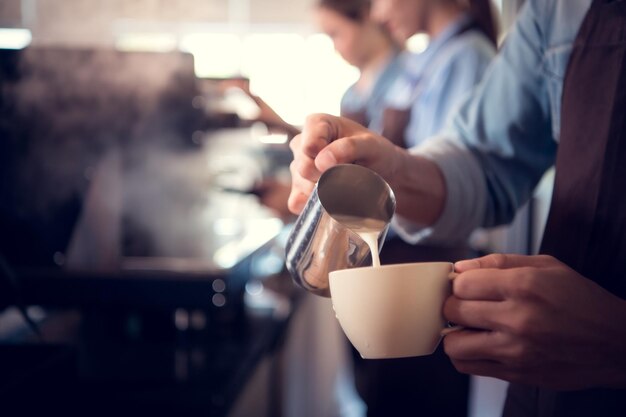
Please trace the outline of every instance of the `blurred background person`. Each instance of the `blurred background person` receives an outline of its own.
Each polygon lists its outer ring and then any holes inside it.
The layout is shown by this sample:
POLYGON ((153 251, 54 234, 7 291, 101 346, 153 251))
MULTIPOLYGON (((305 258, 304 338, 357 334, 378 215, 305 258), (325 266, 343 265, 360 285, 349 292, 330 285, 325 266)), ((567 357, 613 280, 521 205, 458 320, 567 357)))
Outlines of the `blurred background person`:
MULTIPOLYGON (((373 20, 371 16, 371 0, 318 0, 314 8, 314 17, 317 27, 332 40, 335 50, 348 63, 359 70, 358 80, 346 90, 341 99, 340 114, 372 129, 379 130, 382 126, 388 91, 403 71, 402 39, 393 38, 384 27, 373 20)), ((265 123, 270 130, 277 130, 287 133, 291 138, 300 132, 298 127, 286 122, 279 114, 260 97, 251 91, 249 81, 245 79, 233 79, 222 82, 222 88, 238 87, 256 102, 259 111, 255 120, 265 123)), ((276 212, 282 219, 287 221, 292 217, 287 207, 287 200, 290 190, 290 183, 271 177, 256 184, 254 193, 258 195, 262 203, 276 212)))
POLYGON ((480 81, 487 66, 495 54, 497 41, 497 26, 489 0, 374 0, 372 15, 379 22, 393 35, 397 42, 404 43, 416 34, 425 34, 430 39, 427 48, 421 53, 405 54, 402 74, 386 94, 384 126, 380 129, 373 129, 402 147, 413 147, 439 132, 444 126, 447 118, 462 96, 466 94, 480 81))
POLYGON ((359 69, 360 77, 344 94, 341 101, 341 115, 376 130, 381 126, 387 92, 402 71, 400 47, 404 42, 394 40, 386 30, 371 19, 371 0, 319 0, 316 16, 318 25, 332 40, 336 50, 345 61, 359 69))
MULTIPOLYGON (((427 34, 430 42, 424 52, 403 54, 402 73, 386 92, 381 126, 369 126, 397 145, 406 148, 417 146, 443 129, 449 116, 462 98, 478 84, 489 63, 496 53, 497 27, 489 0, 373 0, 372 18, 385 27, 398 43, 405 43, 415 34, 427 34)), ((470 377, 457 373, 440 346, 433 356, 379 361, 362 360, 354 349, 354 356, 358 391, 368 405, 368 416, 405 415, 418 412, 425 416, 467 416, 470 377)), ((451 245, 446 242, 428 242, 415 245, 407 242, 391 229, 381 252, 381 264, 390 264, 423 261, 453 261, 466 258, 471 254, 467 244, 451 245)))
MULTIPOLYGON (((398 42, 380 25, 371 18, 371 0, 319 0, 314 7, 314 19, 321 32, 329 36, 337 53, 349 64, 359 70, 358 80, 348 88, 342 96, 340 110, 341 115, 349 118, 367 127, 375 129, 382 124, 382 119, 387 92, 402 71, 401 58, 401 45, 405 42, 398 42)), ((255 119, 264 123, 271 129, 281 130, 292 136, 301 132, 299 128, 287 122, 270 106, 260 97, 251 91, 249 81, 245 79, 230 79, 222 83, 223 88, 238 87, 251 97, 260 109, 255 119)))
MULTIPOLYGON (((320 0, 315 3, 314 17, 317 27, 330 38, 337 53, 349 64, 359 70, 358 79, 348 87, 341 99, 340 114, 374 130, 382 130, 388 91, 404 71, 404 55, 402 46, 406 39, 394 38, 384 26, 373 20, 371 12, 372 2, 368 0, 320 0)), ((339 328, 328 300, 308 295, 301 302, 298 316, 294 318, 288 351, 297 357, 306 356, 308 366, 300 373, 308 375, 307 379, 322 387, 316 389, 318 396, 328 395, 329 390, 335 394, 329 400, 342 415, 360 416, 364 414, 363 406, 354 390, 354 379, 347 341, 339 328)), ((258 196, 261 203, 274 211, 287 223, 294 218, 286 206, 291 187, 290 179, 268 178, 256 183, 253 192, 258 196)), ((287 122, 260 97, 251 91, 249 81, 245 79, 226 80, 222 85, 226 88, 237 87, 244 91, 259 108, 255 121, 263 122, 271 130, 285 132, 290 138, 300 133, 300 128, 287 122)), ((292 390, 297 391, 300 378, 292 380, 292 390)))

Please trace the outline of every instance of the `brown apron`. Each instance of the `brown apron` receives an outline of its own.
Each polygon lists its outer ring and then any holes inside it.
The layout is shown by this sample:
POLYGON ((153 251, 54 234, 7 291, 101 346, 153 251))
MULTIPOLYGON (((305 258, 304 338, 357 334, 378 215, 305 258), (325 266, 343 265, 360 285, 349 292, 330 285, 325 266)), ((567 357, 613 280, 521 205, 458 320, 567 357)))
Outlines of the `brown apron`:
POLYGON ((405 109, 385 108, 383 114, 382 136, 386 138, 394 144, 403 148, 407 148, 405 138, 405 133, 409 123, 411 114, 411 109, 405 109))
MULTIPOLYGON (((563 86, 561 121, 561 136, 557 155, 555 185, 541 252, 552 255, 621 298, 626 298, 626 170, 626 0, 594 0, 582 24, 574 44, 563 86)), ((585 416, 626 416, 626 390, 601 389, 561 392, 511 385, 504 410, 504 416, 570 417, 585 416)))
MULTIPOLYGON (((362 360, 355 352, 355 360, 354 364, 357 390, 368 406, 367 417, 377 417, 417 415, 427 417, 466 417, 469 395, 469 377, 455 370, 440 344, 432 356, 404 358, 381 361, 362 360)), ((470 257, 469 247, 465 244, 449 247, 422 244, 414 245, 405 242, 398 236, 387 238, 380 254, 381 264, 391 264, 413 262, 444 261, 452 262, 470 257)), ((406 147, 405 134, 411 118, 411 107, 406 109, 386 108, 383 114, 382 135, 397 146, 406 147)), ((463 25, 452 37, 458 36, 469 30, 477 30, 476 22, 470 21, 467 25, 463 25)), ((433 59, 429 64, 428 70, 437 71, 439 59, 433 59)))
POLYGON ((341 116, 349 119, 361 125, 366 127, 370 124, 367 116, 366 110, 364 109, 357 111, 347 111, 341 108, 341 116))
MULTIPOLYGON (((396 145, 407 149, 406 130, 410 122, 412 109, 410 107, 405 109, 397 108, 388 108, 384 109, 382 123, 382 136, 386 138, 396 145)), ((467 24, 463 25, 452 35, 451 39, 460 36, 468 31, 473 30, 481 31, 480 26, 475 19, 471 19, 467 24)), ((436 72, 436 66, 440 63, 434 58, 430 63, 428 69, 433 68, 436 72)))
MULTIPOLYGON (((411 109, 401 109, 385 108, 383 111, 382 124, 382 135, 394 144, 403 148, 406 148, 406 143, 404 138, 406 129, 410 120, 411 109)), ((370 124, 365 110, 364 109, 360 111, 348 111, 342 110, 341 115, 366 127, 370 124)))

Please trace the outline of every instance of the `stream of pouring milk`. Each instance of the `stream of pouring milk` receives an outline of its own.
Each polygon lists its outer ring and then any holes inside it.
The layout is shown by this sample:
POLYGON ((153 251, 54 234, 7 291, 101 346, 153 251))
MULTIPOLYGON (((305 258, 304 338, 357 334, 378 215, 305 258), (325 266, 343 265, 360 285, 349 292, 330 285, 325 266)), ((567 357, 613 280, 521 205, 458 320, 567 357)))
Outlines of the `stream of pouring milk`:
POLYGON ((386 224, 384 220, 345 215, 335 215, 334 218, 341 223, 356 233, 368 244, 371 253, 372 261, 374 267, 380 266, 378 243, 377 239, 379 234, 384 228, 386 224))

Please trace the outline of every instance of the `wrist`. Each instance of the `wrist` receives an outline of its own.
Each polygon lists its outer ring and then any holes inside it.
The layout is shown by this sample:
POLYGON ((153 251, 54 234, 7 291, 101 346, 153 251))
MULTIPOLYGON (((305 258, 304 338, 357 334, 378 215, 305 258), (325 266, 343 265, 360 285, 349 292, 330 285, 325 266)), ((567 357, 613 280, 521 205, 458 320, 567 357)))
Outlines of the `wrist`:
POLYGON ((401 148, 397 148, 397 163, 393 164, 396 168, 389 183, 396 194, 397 206, 397 213, 407 219, 423 225, 433 225, 441 215, 445 204, 446 194, 445 180, 442 172, 434 162, 421 156, 413 155, 401 148))
POLYGON ((406 178, 401 177, 406 176, 411 166, 411 156, 407 150, 399 146, 395 145, 393 146, 394 152, 391 163, 388 165, 391 170, 389 174, 389 178, 386 178, 393 190, 401 188, 401 184, 406 183, 406 178))

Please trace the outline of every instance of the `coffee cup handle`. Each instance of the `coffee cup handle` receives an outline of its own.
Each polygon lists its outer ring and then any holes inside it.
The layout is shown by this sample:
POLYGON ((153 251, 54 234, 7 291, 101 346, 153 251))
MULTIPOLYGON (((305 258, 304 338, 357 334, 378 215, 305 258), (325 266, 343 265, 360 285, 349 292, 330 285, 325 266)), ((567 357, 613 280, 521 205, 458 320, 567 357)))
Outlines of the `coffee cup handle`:
MULTIPOLYGON (((460 325, 456 325, 450 322, 448 322, 448 326, 441 331, 440 333, 442 337, 444 337, 449 334, 457 331, 465 329, 465 327, 460 325)), ((459 274, 453 271, 448 275, 448 276, 450 280, 452 280, 456 278, 459 274)))

